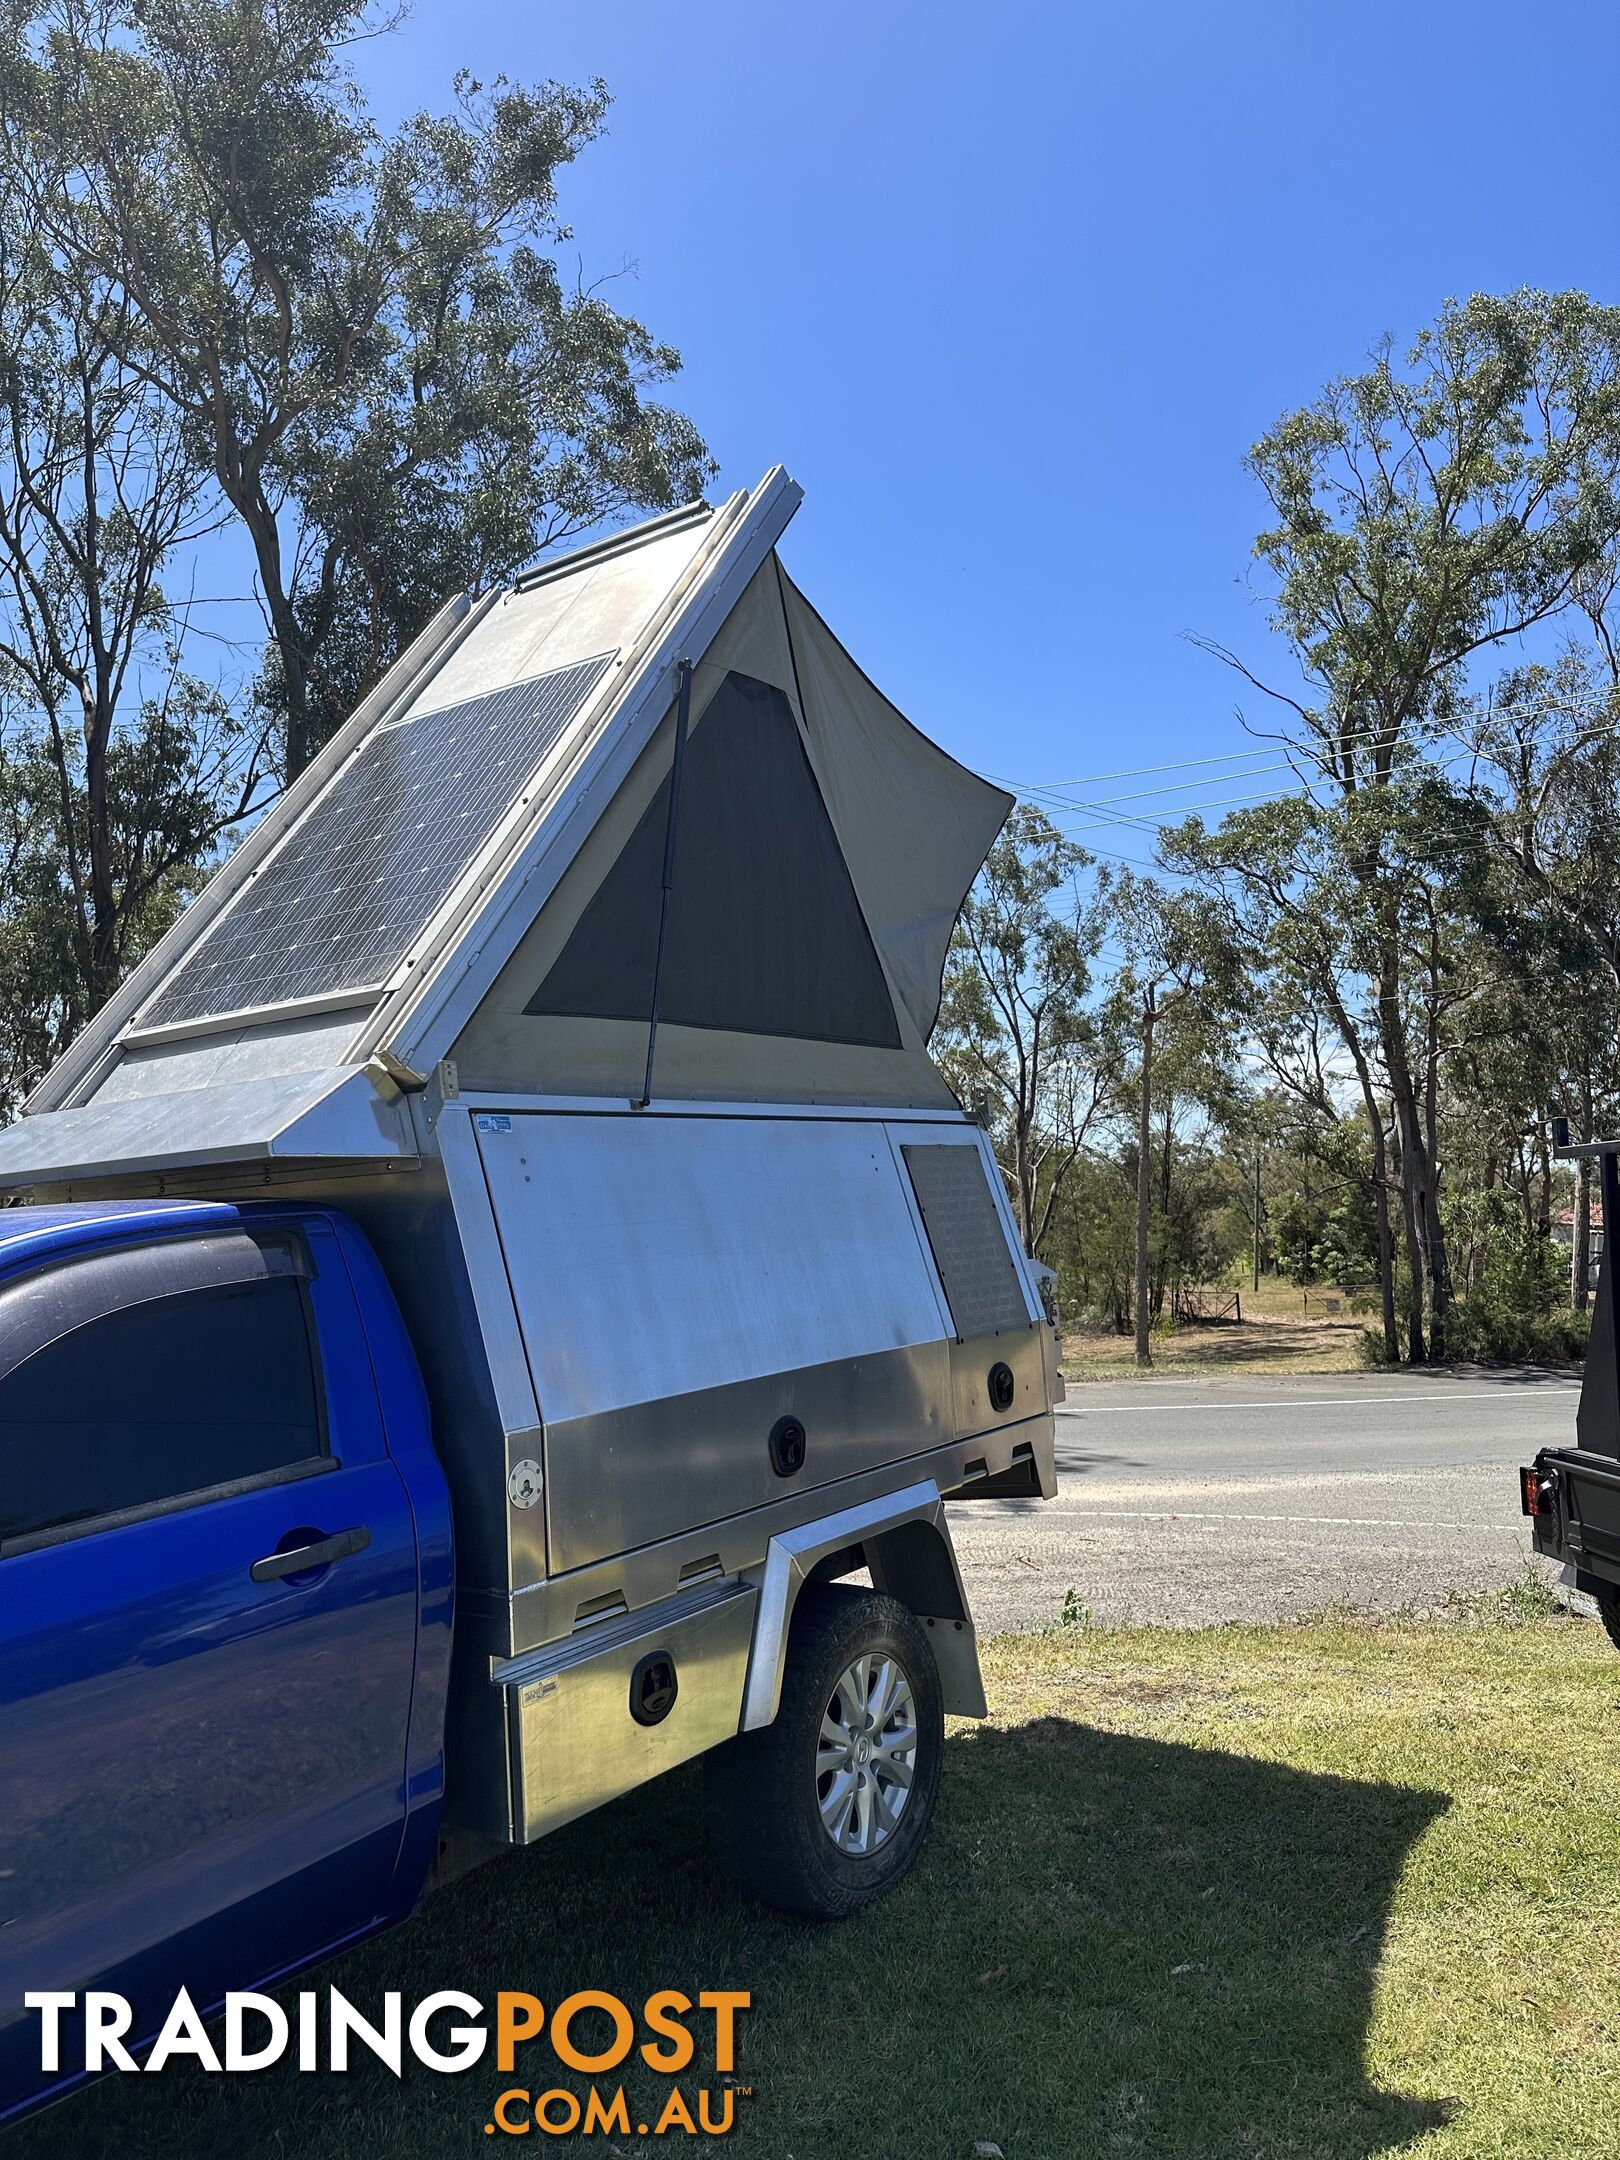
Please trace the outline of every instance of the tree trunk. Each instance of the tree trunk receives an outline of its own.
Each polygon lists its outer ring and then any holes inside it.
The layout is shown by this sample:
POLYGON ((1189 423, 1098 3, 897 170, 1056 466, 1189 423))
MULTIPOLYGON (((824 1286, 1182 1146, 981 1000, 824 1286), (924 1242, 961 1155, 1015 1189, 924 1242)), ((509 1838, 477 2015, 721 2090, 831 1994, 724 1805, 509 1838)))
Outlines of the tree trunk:
MULTIPOLYGON (((1587 1311, 1590 1294, 1591 1158, 1583 1155, 1577 1162, 1572 1234, 1570 1298, 1572 1311, 1587 1311)), ((1582 1077, 1581 1119, 1578 1137, 1589 1145, 1593 1138, 1593 1094, 1589 1069, 1582 1077)))
MULTIPOLYGON (((1385 1360, 1393 1365, 1400 1360, 1394 1285, 1394 1248, 1389 1201, 1391 1174, 1382 1110, 1373 1082, 1372 1072, 1360 1036, 1331 976, 1326 982, 1327 998, 1343 1041, 1355 1067, 1368 1122, 1373 1154, 1375 1218, 1385 1360)), ((1256 1216, 1258 1225, 1259 1187, 1259 1157, 1256 1161, 1256 1216)), ((1256 1289, 1259 1282, 1256 1258, 1256 1289)))
POLYGON ((1395 1302, 1393 1233, 1390 1218, 1388 1180, 1384 1169, 1385 1151, 1381 1131, 1375 1153, 1375 1223, 1381 1304, 1381 1320, 1385 1361, 1393 1365, 1399 1361, 1399 1343, 1395 1302))
POLYGON ((1544 1242, 1551 1238, 1551 1223, 1552 1171, 1548 1128, 1545 1119, 1537 1121, 1537 1162, 1539 1177, 1536 1228, 1537 1236, 1544 1242))
POLYGON ((1437 1205, 1438 1179, 1410 1069, 1399 990, 1398 954, 1387 946, 1381 971, 1378 1008, 1380 1032, 1400 1148, 1403 1229, 1411 1279, 1408 1303, 1409 1361, 1419 1365, 1442 1353, 1444 1332, 1444 1246, 1437 1205), (1430 1327, 1425 1340, 1425 1313, 1430 1327))
MULTIPOLYGON (((1424 1229, 1429 1325, 1428 1353, 1431 1360, 1444 1358, 1447 1312, 1451 1286, 1440 1207, 1442 1172, 1439 1135, 1439 1078, 1441 1057, 1434 1008, 1431 1004, 1426 1034, 1423 1099, 1423 1183, 1419 1190, 1420 1214, 1424 1229)), ((1438 962, 1430 972, 1434 995, 1438 994, 1438 962)))
POLYGON ((308 698, 311 655, 302 636, 295 607, 284 583, 281 540, 276 514, 257 474, 238 473, 224 462, 216 465, 224 494, 243 519, 253 546, 280 671, 286 718, 286 732, 283 779, 290 787, 310 762, 317 747, 312 740, 308 698))
POLYGON ((1439 1204, 1439 1172, 1433 1153, 1428 1153, 1425 1162, 1425 1180, 1419 1195, 1427 1277, 1428 1355, 1433 1362, 1442 1359, 1445 1353, 1446 1313, 1449 1297, 1449 1275, 1439 1204))
POLYGON ((1021 1103, 1014 1116, 1014 1175, 1018 1202, 1020 1234, 1026 1253, 1033 1257, 1032 1239, 1035 1195, 1031 1143, 1031 1121, 1021 1103))
POLYGON ((1154 997, 1150 990, 1143 1001, 1139 1113, 1139 1157, 1137 1169, 1135 1303, 1135 1354, 1138 1367, 1151 1367, 1149 1292, 1149 1228, 1151 1208, 1151 1141, 1153 1032, 1155 1013, 1154 997))
POLYGON ((1389 1204, 1390 1176, 1387 1145, 1382 1118, 1367 1077, 1364 1098, 1369 1117, 1373 1157, 1375 1230, 1381 1306, 1381 1319, 1385 1362, 1392 1364, 1399 1362, 1399 1341, 1395 1301, 1394 1246, 1389 1204))
POLYGON ((1173 1104, 1167 1105, 1163 1117, 1162 1154, 1160 1168, 1160 1211, 1163 1218, 1168 1220, 1171 1204, 1172 1168, 1172 1147, 1173 1139, 1172 1114, 1173 1104))
POLYGON ((1408 1360, 1414 1364, 1427 1363, 1427 1349, 1424 1324, 1424 1294, 1425 1266, 1423 1242, 1415 1199, 1409 1178, 1403 1178, 1402 1193, 1403 1224, 1409 1277, 1407 1311, 1408 1360))
POLYGON ((1252 1290, 1257 1294, 1259 1285, 1261 1262, 1261 1155, 1258 1147, 1256 1151, 1253 1197, 1253 1257, 1252 1290))
POLYGON ((1405 1137, 1398 1115, 1393 1130, 1394 1180, 1400 1203, 1402 1238, 1408 1273, 1405 1318, 1409 1362, 1421 1363, 1426 1361, 1422 1298, 1423 1258, 1405 1156, 1405 1137))

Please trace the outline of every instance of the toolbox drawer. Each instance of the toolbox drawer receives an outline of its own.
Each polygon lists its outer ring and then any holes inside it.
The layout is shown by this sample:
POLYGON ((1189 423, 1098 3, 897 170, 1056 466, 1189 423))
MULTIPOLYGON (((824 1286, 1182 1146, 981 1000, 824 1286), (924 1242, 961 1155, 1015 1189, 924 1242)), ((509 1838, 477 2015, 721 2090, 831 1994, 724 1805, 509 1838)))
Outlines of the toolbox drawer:
POLYGON ((513 1785, 511 1816, 515 1841, 527 1843, 734 1735, 738 1731, 758 1590, 730 1579, 622 1617, 497 1666, 493 1678, 506 1692, 513 1785))

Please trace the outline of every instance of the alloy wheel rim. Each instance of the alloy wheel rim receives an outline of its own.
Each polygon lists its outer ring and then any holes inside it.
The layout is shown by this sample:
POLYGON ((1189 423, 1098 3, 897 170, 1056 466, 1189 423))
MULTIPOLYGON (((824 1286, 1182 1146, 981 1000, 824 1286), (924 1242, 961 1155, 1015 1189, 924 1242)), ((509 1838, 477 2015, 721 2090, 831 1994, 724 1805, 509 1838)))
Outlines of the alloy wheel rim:
POLYGON ((871 1857, 893 1836, 909 1802, 915 1771, 918 1736, 914 1699, 908 1676, 894 1657, 866 1652, 854 1659, 838 1679, 823 1711, 816 1753, 816 1786, 819 1811, 825 1831, 841 1852, 854 1857, 871 1857))

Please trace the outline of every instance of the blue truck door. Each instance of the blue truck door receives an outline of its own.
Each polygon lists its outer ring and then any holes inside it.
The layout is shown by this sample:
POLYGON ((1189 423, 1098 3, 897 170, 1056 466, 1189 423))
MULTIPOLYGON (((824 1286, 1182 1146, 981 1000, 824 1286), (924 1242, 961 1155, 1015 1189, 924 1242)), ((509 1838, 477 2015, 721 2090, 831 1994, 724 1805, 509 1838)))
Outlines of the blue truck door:
POLYGON ((153 2032, 182 1983, 202 2008, 394 1915, 417 1621, 417 1562, 409 1496, 388 1451, 359 1312, 336 1236, 317 1220, 297 1232, 232 1230, 75 1258, 0 1289, 0 2113, 41 2084, 37 2018, 21 2009, 25 1990, 110 1988, 135 2002, 131 2045, 153 2032))

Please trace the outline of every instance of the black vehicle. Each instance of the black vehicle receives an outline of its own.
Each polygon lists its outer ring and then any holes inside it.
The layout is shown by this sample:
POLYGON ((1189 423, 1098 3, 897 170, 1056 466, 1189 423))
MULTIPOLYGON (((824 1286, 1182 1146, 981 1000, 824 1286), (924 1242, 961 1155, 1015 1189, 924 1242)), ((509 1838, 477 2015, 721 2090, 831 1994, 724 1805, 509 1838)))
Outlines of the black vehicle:
MULTIPOLYGON (((1607 1254, 1597 1282, 1589 1346, 1577 1416, 1577 1445, 1543 1450, 1519 1473, 1522 1512, 1531 1519, 1533 1549, 1561 1563, 1572 1575, 1574 1587, 1594 1597, 1606 1632, 1620 1649, 1620 1359, 1617 1355, 1617 1297, 1620 1293, 1620 1270, 1607 1265, 1607 1254)), ((1605 1227, 1620 1223, 1620 1140, 1569 1145, 1566 1122, 1554 1119, 1555 1152, 1566 1159, 1589 1155, 1597 1161, 1605 1227)))

